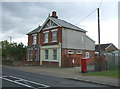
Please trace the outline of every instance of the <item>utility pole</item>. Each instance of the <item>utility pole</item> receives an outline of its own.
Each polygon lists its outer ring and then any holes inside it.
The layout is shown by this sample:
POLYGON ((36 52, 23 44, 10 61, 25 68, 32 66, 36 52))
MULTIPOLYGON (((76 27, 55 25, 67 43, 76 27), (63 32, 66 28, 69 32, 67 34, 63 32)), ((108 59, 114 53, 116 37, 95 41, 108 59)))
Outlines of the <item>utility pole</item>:
POLYGON ((12 36, 9 36, 10 40, 10 44, 12 40, 12 36))
POLYGON ((98 65, 98 71, 101 71, 102 63, 101 57, 101 53, 100 40, 100 12, 98 7, 97 11, 98 17, 98 42, 99 48, 99 52, 98 65))

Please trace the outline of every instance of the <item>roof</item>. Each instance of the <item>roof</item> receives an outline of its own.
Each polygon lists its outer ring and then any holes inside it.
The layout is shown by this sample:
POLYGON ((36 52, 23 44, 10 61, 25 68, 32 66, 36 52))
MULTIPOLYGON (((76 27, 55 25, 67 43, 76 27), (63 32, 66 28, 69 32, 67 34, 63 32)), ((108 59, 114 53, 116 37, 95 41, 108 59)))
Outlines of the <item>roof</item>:
POLYGON ((84 30, 68 22, 67 21, 56 18, 52 17, 49 16, 45 22, 41 28, 41 30, 43 26, 44 27, 45 24, 49 19, 56 23, 58 26, 68 28, 74 30, 82 31, 83 32, 88 32, 84 30))
POLYGON ((41 27, 42 26, 38 26, 37 28, 28 33, 27 34, 27 35, 37 33, 41 27))
MULTIPOLYGON (((107 47, 111 46, 112 45, 117 49, 112 43, 107 43, 109 44, 100 44, 101 51, 105 51, 107 47)), ((99 45, 95 45, 95 51, 97 51, 98 53, 99 49, 99 45)))

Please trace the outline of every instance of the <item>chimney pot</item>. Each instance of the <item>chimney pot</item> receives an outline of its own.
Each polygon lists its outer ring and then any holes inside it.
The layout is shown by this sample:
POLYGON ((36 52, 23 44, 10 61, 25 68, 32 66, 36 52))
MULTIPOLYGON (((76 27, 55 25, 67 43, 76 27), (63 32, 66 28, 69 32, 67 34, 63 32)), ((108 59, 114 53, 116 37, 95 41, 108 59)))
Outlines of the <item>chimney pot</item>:
POLYGON ((58 15, 57 17, 55 10, 54 12, 53 10, 52 15, 51 17, 58 18, 58 15))

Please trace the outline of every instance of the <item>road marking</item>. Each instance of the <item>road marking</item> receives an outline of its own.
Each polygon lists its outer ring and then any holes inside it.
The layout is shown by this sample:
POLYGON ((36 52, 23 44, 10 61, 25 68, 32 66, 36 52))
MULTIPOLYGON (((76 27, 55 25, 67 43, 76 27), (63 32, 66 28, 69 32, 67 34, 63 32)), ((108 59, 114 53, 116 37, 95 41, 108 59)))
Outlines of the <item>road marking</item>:
POLYGON ((3 76, 1 77, 0 78, 1 78, 10 82, 12 82, 23 86, 33 88, 34 89, 44 88, 51 87, 49 86, 44 84, 31 81, 20 78, 13 76, 3 76), (12 78, 14 79, 11 79, 12 78), (36 88, 36 87, 37 87, 38 88, 36 88))

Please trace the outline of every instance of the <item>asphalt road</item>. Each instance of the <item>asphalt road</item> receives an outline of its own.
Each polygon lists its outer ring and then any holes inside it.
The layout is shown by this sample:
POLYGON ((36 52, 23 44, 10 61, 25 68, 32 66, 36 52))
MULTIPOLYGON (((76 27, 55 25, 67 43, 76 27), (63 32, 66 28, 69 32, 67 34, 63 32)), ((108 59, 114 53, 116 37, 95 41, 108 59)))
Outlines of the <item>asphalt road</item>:
POLYGON ((73 86, 73 88, 77 87, 77 89, 80 89, 80 87, 86 87, 91 89, 92 88, 110 89, 118 89, 116 88, 115 88, 107 86, 95 84, 89 83, 78 81, 70 80, 62 78, 60 78, 52 76, 38 74, 29 72, 22 71, 13 69, 8 69, 10 68, 3 67, 2 70, 2 76, 0 76, 1 79, 2 77, 2 87, 7 87, 11 89, 13 89, 10 87, 15 87, 13 88, 17 87, 16 89, 19 87, 26 87, 26 88, 28 87, 32 89, 40 89, 47 88, 49 89, 51 87, 68 87, 72 88, 73 86))

